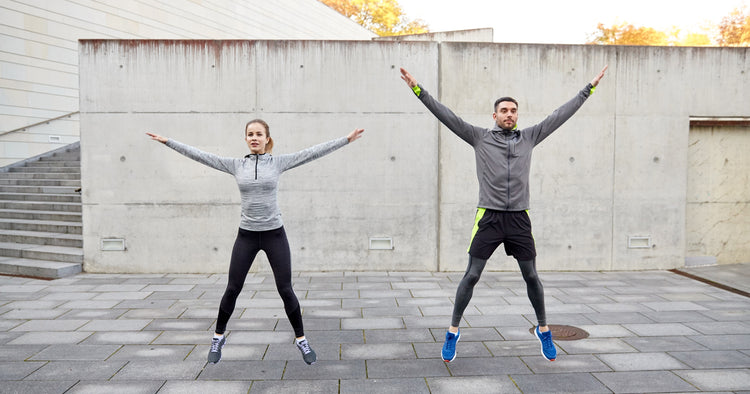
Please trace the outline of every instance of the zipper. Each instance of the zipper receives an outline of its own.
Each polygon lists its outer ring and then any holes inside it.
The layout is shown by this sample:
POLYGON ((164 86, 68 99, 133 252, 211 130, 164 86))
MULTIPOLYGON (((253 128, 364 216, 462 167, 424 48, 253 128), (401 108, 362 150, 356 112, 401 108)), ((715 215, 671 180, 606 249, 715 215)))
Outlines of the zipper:
POLYGON ((510 143, 508 143, 507 160, 508 173, 507 180, 506 188, 507 190, 507 194, 506 209, 510 209, 510 190, 511 184, 510 186, 511 174, 511 162, 510 147, 510 143))
POLYGON ((255 154, 256 158, 255 165, 255 180, 259 179, 258 178, 258 165, 259 155, 257 154, 255 154))

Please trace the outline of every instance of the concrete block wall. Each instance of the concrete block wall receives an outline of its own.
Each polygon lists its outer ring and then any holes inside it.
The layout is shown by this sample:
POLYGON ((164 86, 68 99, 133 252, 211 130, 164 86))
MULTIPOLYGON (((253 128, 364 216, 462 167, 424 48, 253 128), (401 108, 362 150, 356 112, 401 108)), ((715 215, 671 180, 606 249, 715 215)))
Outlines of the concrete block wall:
MULTIPOLYGON (((359 126, 367 129, 361 141, 282 175, 279 199, 292 250, 295 270, 463 270, 478 195, 473 150, 433 118, 399 78, 399 67, 406 67, 429 91, 469 122, 490 127, 493 100, 505 94, 519 99, 520 126, 538 122, 582 88, 607 63, 610 67, 602 84, 578 113, 536 149, 531 170, 532 216, 541 270, 625 270, 673 268, 684 265, 687 148, 690 116, 747 116, 747 48, 674 48, 432 42, 253 41, 121 41, 83 40, 80 47, 82 172, 85 270, 92 272, 225 272, 239 219, 239 195, 233 177, 196 163, 146 138, 145 131, 153 131, 217 154, 236 157, 248 153, 241 135, 246 121, 260 117, 269 122, 277 154, 291 152, 344 135, 359 126), (125 251, 101 251, 101 239, 125 239, 125 251), (393 250, 370 250, 370 238, 392 238, 393 250), (629 237, 648 236, 645 248, 628 248, 629 237)), ((499 248, 487 269, 517 269, 499 248)), ((268 269, 261 257, 256 269, 268 269)))

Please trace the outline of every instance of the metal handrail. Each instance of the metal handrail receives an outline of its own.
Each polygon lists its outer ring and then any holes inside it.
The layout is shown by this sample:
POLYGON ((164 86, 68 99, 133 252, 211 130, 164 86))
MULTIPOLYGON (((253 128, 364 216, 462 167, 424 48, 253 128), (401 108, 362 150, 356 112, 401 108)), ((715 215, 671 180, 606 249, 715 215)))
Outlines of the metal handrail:
POLYGON ((73 115, 77 114, 81 111, 75 111, 70 113, 53 118, 42 121, 32 124, 15 129, 4 132, 0 132, 0 136, 19 131, 23 131, 30 128, 40 125, 44 124, 48 124, 48 123, 62 118, 69 117, 73 115))

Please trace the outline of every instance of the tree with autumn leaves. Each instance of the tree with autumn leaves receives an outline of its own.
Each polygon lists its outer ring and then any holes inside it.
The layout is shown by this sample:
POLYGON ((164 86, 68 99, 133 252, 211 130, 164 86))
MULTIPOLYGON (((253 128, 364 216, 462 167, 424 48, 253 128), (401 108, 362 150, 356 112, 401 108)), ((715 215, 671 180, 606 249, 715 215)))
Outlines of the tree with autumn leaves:
POLYGON ((348 17, 369 30, 380 36, 388 36, 425 33, 429 32, 427 25, 420 20, 409 20, 403 12, 397 0, 318 0, 340 13, 348 17))
POLYGON ((648 27, 639 27, 625 22, 608 27, 601 23, 598 24, 596 32, 589 36, 589 44, 614 45, 678 46, 750 46, 750 9, 745 6, 735 9, 721 20, 718 25, 702 28, 703 32, 691 32, 683 33, 680 29, 674 28, 668 32, 659 31, 648 27))

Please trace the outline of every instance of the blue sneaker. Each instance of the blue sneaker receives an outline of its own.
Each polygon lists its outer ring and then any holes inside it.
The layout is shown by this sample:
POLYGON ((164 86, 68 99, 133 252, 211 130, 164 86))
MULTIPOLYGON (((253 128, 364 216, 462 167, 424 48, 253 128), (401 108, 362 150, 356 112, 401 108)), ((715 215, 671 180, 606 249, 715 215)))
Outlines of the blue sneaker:
POLYGON ((544 332, 540 332, 538 325, 535 330, 536 337, 540 340, 541 346, 541 353, 547 360, 551 361, 555 361, 557 352, 554 344, 552 340, 552 336, 551 331, 544 332))
POLYGON ((450 362, 454 360, 456 356, 456 344, 460 338, 460 329, 457 334, 452 333, 449 331, 447 331, 445 340, 444 345, 442 349, 442 357, 445 362, 450 362))

